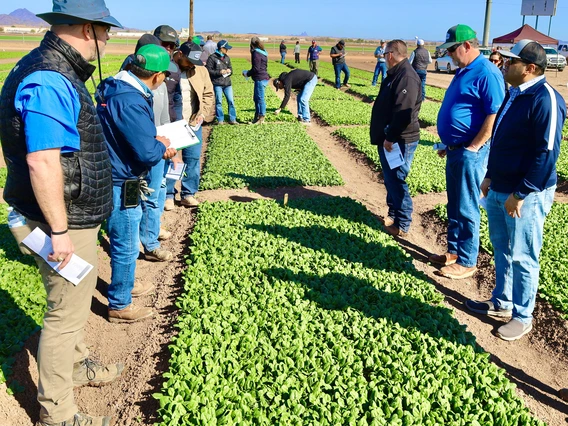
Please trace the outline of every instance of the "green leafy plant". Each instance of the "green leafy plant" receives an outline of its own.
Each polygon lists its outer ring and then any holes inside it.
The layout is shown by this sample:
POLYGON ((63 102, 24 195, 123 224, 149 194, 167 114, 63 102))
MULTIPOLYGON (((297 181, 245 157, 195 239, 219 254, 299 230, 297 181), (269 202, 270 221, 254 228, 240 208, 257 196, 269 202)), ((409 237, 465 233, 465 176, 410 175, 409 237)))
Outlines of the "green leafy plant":
POLYGON ((450 310, 440 305, 442 297, 412 264, 412 259, 383 231, 380 224, 363 206, 347 198, 326 198, 293 200, 285 207, 273 201, 204 203, 199 208, 199 218, 192 236, 192 247, 185 276, 184 294, 179 298, 178 334, 171 345, 170 371, 164 374, 163 391, 154 395, 160 402, 160 425, 235 424, 403 425, 472 424, 543 424, 532 417, 514 392, 514 387, 478 346, 470 333, 454 319, 450 310))
POLYGON ((419 120, 427 126, 435 126, 437 123, 437 119, 441 104, 436 102, 424 101, 421 106, 419 114, 419 120))
POLYGON ((310 102, 310 108, 325 122, 329 125, 368 124, 370 120, 372 106, 369 104, 361 102, 350 102, 347 109, 343 103, 327 100, 315 100, 310 102))
POLYGON ((343 185, 342 178, 308 135, 301 124, 267 124, 259 126, 218 126, 214 128, 209 141, 207 152, 207 160, 201 182, 201 189, 261 187, 316 185, 343 185))

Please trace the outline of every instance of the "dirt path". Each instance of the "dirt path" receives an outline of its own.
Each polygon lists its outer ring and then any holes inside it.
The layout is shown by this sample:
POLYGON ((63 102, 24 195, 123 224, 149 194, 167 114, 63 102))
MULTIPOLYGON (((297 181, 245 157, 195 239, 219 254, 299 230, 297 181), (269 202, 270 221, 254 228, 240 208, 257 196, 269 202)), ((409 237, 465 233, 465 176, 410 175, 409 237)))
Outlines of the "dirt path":
MULTIPOLYGON (((77 400, 81 409, 90 414, 113 414, 117 419, 116 425, 126 426, 153 423, 156 419, 155 413, 158 406, 151 395, 160 389, 163 372, 167 370, 169 357, 167 346, 175 334, 175 299, 182 290, 182 272, 185 267, 184 257, 188 244, 188 238, 194 219, 192 210, 177 207, 173 212, 166 212, 164 220, 167 228, 174 232, 174 237, 163 245, 175 253, 176 260, 168 264, 149 262, 140 259, 137 263, 137 279, 156 283, 158 293, 143 298, 140 303, 155 306, 159 313, 156 318, 139 324, 125 325, 110 324, 106 320, 106 308, 105 289, 110 279, 110 270, 107 244, 102 244, 100 251, 99 282, 86 332, 86 338, 94 355, 106 362, 124 361, 128 369, 120 380, 103 388, 83 388, 76 391, 77 400)), ((510 379, 519 386, 518 393, 536 416, 552 426, 565 426, 568 415, 568 404, 562 402, 555 396, 557 388, 568 386, 568 366, 566 352, 568 341, 568 324, 550 311, 542 301, 538 302, 535 314, 535 329, 528 337, 516 342, 505 343, 491 333, 502 322, 470 315, 463 307, 464 299, 486 297, 492 286, 493 272, 489 256, 483 255, 480 261, 480 271, 471 279, 454 282, 435 275, 436 269, 426 263, 427 253, 444 251, 444 228, 429 215, 436 204, 445 202, 445 194, 427 194, 414 197, 415 214, 410 236, 399 242, 414 257, 414 265, 426 274, 446 299, 445 304, 455 312, 456 318, 476 336, 479 344, 490 353, 497 364, 506 369, 510 379)), ((291 197, 312 197, 324 194, 348 196, 363 203, 380 218, 385 212, 385 191, 378 175, 369 165, 368 161, 344 142, 330 135, 332 128, 322 125, 315 119, 313 125, 305 128, 347 183, 341 187, 283 188, 250 192, 246 190, 207 191, 199 193, 198 199, 212 201, 223 200, 246 201, 257 198, 281 198, 286 192, 291 197)), ((25 387, 25 392, 12 397, 5 392, 5 386, 0 384, 0 426, 31 426, 37 419, 38 405, 35 399, 37 380, 37 369, 34 355, 37 349, 37 335, 28 340, 25 349, 18 355, 12 378, 25 387)), ((295 113, 295 99, 291 98, 288 107, 295 113)), ((207 137, 209 129, 205 128, 204 137, 207 137)))

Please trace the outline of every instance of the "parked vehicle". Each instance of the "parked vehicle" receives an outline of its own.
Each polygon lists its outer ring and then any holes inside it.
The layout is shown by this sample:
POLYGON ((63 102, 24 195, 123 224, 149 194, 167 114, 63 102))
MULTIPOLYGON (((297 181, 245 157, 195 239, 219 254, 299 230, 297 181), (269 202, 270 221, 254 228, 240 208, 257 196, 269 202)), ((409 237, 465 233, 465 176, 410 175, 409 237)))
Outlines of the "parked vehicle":
POLYGON ((568 42, 566 41, 559 41, 558 49, 558 53, 566 58, 567 56, 568 58, 568 42))
POLYGON ((433 57, 434 59, 439 58, 440 58, 446 55, 446 49, 443 49, 439 47, 436 47, 435 50, 433 57))
POLYGON ((489 48, 484 48, 482 47, 479 49, 481 54, 486 58, 489 59, 490 56, 492 52, 493 51, 489 48))
POLYGON ((563 71, 567 64, 566 57, 562 56, 556 49, 548 47, 544 47, 546 53, 547 59, 547 69, 558 69, 558 71, 563 71))
POLYGON ((455 72, 459 67, 455 64, 450 56, 446 54, 445 56, 436 59, 434 64, 435 70, 436 72, 440 72, 444 71, 450 73, 455 72))

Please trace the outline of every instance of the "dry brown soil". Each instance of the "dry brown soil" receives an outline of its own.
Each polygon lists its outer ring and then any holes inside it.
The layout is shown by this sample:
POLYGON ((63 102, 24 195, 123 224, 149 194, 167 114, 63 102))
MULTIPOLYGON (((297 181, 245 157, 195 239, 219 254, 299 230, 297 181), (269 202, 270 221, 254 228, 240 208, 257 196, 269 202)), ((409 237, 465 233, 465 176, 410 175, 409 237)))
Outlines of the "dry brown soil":
MULTIPOLYGON (((95 356, 105 362, 125 362, 127 369, 119 380, 102 388, 82 388, 75 391, 80 409, 94 415, 113 414, 120 426, 151 424, 156 421, 157 404, 151 394, 159 391, 162 381, 161 375, 168 367, 168 345, 175 333, 176 310, 175 299, 183 289, 182 273, 185 267, 184 257, 188 252, 188 237, 195 219, 195 211, 177 206, 175 210, 164 214, 164 224, 175 236, 163 245, 174 252, 175 260, 169 263, 148 262, 140 258, 137 263, 137 279, 156 284, 156 293, 142 298, 139 303, 157 308, 158 316, 139 324, 119 325, 107 323, 105 291, 110 279, 109 252, 108 243, 102 242, 99 252, 99 281, 86 331, 86 340, 95 356)), ((489 255, 480 255, 479 270, 470 280, 454 281, 436 275, 437 269, 427 263, 427 254, 445 251, 445 229, 431 213, 434 205, 445 202, 445 193, 420 195, 414 197, 413 226, 408 238, 399 240, 401 246, 413 256, 416 268, 425 272, 434 285, 445 297, 445 304, 454 311, 456 318, 475 335, 480 346, 490 353, 495 363, 505 369, 511 381, 518 386, 518 393, 537 417, 553 426, 567 425, 568 404, 559 400, 556 395, 559 388, 568 386, 568 324, 543 301, 538 299, 533 332, 519 341, 507 343, 494 336, 493 332, 503 321, 471 315, 462 307, 466 298, 486 298, 493 287, 494 273, 489 255)), ((306 130, 343 177, 345 185, 341 187, 282 188, 274 190, 229 190, 205 191, 198 194, 200 200, 231 200, 244 202, 259 198, 282 198, 285 192, 291 197, 314 197, 326 194, 348 196, 365 204, 370 211, 381 218, 385 212, 385 191, 379 174, 373 171, 367 160, 343 141, 331 136, 333 128, 323 125, 317 120, 306 130)), ((37 420, 38 406, 35 397, 37 386, 37 371, 35 357, 38 339, 36 335, 29 339, 24 350, 18 355, 13 378, 25 387, 25 392, 12 396, 6 394, 4 385, 0 385, 0 426, 30 426, 37 420)), ((358 61, 350 57, 350 65, 371 70, 374 66, 372 58, 362 58, 358 61)), ((233 56, 249 56, 245 49, 235 49, 233 56)), ((565 192, 556 194, 559 201, 568 202, 565 192)), ((109 53, 128 53, 127 49, 116 51, 109 46, 109 53)), ((292 98, 288 106, 295 113, 295 102, 292 98)), ((442 86, 447 76, 436 76, 442 86)), ((205 126, 204 138, 208 138, 209 128, 205 126)))

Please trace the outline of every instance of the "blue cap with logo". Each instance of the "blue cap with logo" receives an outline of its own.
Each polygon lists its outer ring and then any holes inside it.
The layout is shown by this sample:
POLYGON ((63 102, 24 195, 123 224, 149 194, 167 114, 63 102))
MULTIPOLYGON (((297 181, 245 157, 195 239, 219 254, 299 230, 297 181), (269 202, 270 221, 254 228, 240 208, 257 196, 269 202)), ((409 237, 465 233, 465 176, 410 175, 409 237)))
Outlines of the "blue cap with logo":
POLYGON ((227 40, 220 40, 217 44, 217 49, 219 49, 224 48, 228 50, 233 48, 230 46, 227 40))

